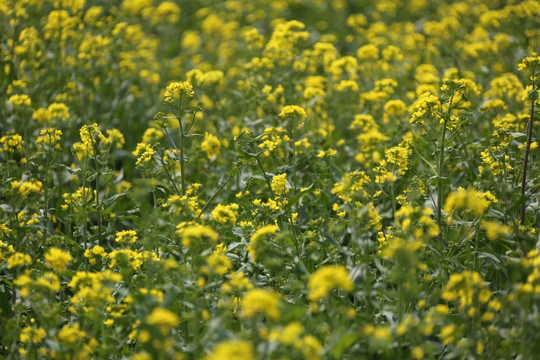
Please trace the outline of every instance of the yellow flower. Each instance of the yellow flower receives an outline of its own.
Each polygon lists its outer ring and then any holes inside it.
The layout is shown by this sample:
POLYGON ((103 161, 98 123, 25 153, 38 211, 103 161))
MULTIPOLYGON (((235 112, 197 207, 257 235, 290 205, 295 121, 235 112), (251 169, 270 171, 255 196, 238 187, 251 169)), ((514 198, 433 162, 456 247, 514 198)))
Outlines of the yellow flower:
POLYGON ((138 238, 137 237, 136 231, 132 230, 124 230, 116 233, 115 241, 121 243, 131 243, 131 244, 136 242, 138 238))
POLYGON ((176 3, 169 1, 164 1, 157 6, 153 14, 152 18, 152 22, 156 24, 165 21, 172 24, 179 22, 181 10, 176 3))
POLYGON ((69 118, 70 116, 69 112, 69 108, 63 103, 55 103, 57 102, 50 104, 48 108, 47 109, 47 120, 51 119, 52 118, 61 118, 59 119, 65 120, 69 118))
POLYGON ((72 344, 84 338, 87 334, 82 330, 80 330, 80 326, 77 322, 71 326, 69 325, 64 325, 62 329, 58 332, 58 338, 63 342, 68 344, 72 344))
POLYGON ((447 301, 458 301, 460 310, 461 308, 473 306, 478 303, 483 304, 488 302, 492 294, 485 284, 480 274, 476 272, 466 270, 459 274, 452 274, 443 290, 442 298, 447 301))
POLYGON ((24 143, 21 136, 17 134, 12 134, 14 135, 9 135, 1 137, 0 140, 0 152, 4 151, 9 153, 13 153, 15 150, 19 150, 22 148, 22 144, 24 143))
POLYGON ((253 345, 249 342, 245 341, 233 340, 228 340, 222 342, 218 344, 206 358, 205 360, 255 360, 255 353, 253 345))
POLYGON ((101 132, 97 124, 98 123, 94 123, 90 125, 83 125, 80 129, 80 137, 83 144, 90 148, 92 148, 96 145, 101 142, 105 142, 107 140, 101 132))
POLYGON ((146 130, 145 131, 143 135, 142 142, 148 144, 153 144, 158 142, 164 136, 162 131, 158 129, 150 127, 146 130))
POLYGON ((418 346, 416 346, 411 349, 411 354, 412 358, 416 360, 420 360, 424 358, 424 352, 422 348, 418 346))
POLYGON ((199 240, 208 239, 213 242, 217 242, 218 238, 218 234, 210 227, 198 224, 190 225, 184 227, 182 223, 177 226, 176 233, 182 236, 182 245, 186 247, 190 246, 194 240, 199 240))
POLYGON ((423 117, 432 117, 436 115, 440 111, 442 107, 440 102, 438 98, 427 92, 420 95, 418 99, 413 106, 414 111, 411 117, 410 123, 417 123, 423 121, 423 117))
POLYGON ((286 175, 285 173, 277 175, 276 175, 272 178, 272 182, 271 186, 272 190, 277 194, 275 195, 281 195, 284 191, 287 184, 287 180, 286 175))
POLYGON ((26 181, 19 184, 17 184, 19 189, 18 190, 20 194, 24 197, 28 196, 32 193, 41 194, 43 191, 43 186, 41 182, 33 179, 30 181, 26 181))
POLYGON ((305 359, 316 360, 321 358, 321 352, 323 348, 320 342, 314 337, 310 335, 306 335, 302 340, 301 345, 302 351, 305 359))
POLYGON ((368 60, 376 60, 378 57, 379 53, 378 49, 375 45, 371 44, 368 44, 363 46, 358 49, 356 54, 359 59, 368 60))
POLYGON ((30 265, 32 262, 32 258, 27 254, 19 252, 15 252, 14 254, 10 256, 7 260, 8 265, 8 269, 9 269, 20 266, 26 265, 30 265))
POLYGON ((58 248, 54 247, 49 249, 49 250, 45 255, 45 259, 48 265, 54 269, 54 270, 59 272, 64 270, 72 259, 73 259, 69 252, 65 252, 58 248))
POLYGON ((279 302, 279 298, 277 294, 270 290, 258 289, 252 289, 245 294, 242 300, 242 316, 248 318, 253 317, 258 314, 262 314, 271 319, 276 320, 281 316, 278 308, 279 302))
POLYGON ((104 143, 109 146, 113 145, 111 144, 116 144, 116 148, 122 148, 122 147, 125 143, 125 139, 122 133, 117 129, 110 129, 106 130, 107 136, 108 137, 105 137, 104 143))
POLYGON ((279 227, 271 224, 271 225, 262 226, 253 233, 250 239, 250 243, 247 248, 252 257, 255 262, 262 253, 261 250, 265 248, 265 242, 267 235, 275 234, 279 227))
POLYGON ((440 332, 439 336, 443 344, 443 345, 447 345, 453 342, 456 337, 456 327, 454 324, 450 324, 443 327, 440 332))
POLYGON ((25 326, 21 331, 20 337, 20 341, 23 343, 27 343, 31 342, 35 343, 39 343, 44 339, 46 335, 46 331, 42 328, 33 328, 30 326, 25 326))
POLYGON ((290 345, 295 343, 303 332, 304 328, 300 322, 295 321, 291 323, 286 326, 280 332, 270 333, 270 340, 278 341, 285 345, 290 345))
POLYGON ((468 209, 479 218, 489 206, 489 200, 496 202, 496 199, 489 193, 480 193, 473 189, 466 190, 462 189, 458 189, 458 190, 449 194, 445 201, 444 209, 447 214, 447 223, 452 224, 453 220, 452 215, 453 211, 459 209, 468 209))
MULTIPOLYGON (((152 355, 144 351, 136 353, 132 356, 132 360, 153 360, 153 359, 152 355)), ((145 341, 140 341, 143 342, 145 341)))
POLYGON ((309 292, 308 297, 312 302, 323 298, 333 289, 342 289, 346 291, 353 290, 354 284, 350 278, 347 269, 341 265, 327 265, 322 267, 321 267, 310 276, 308 283, 308 288, 309 292))
POLYGON ((532 68, 535 69, 540 66, 540 56, 529 56, 524 58, 518 66, 518 70, 522 71, 528 68, 532 68))
POLYGON ((244 272, 237 273, 233 272, 229 274, 230 280, 222 285, 222 292, 228 292, 232 290, 243 290, 248 289, 248 290, 253 288, 253 284, 245 276, 244 272))
POLYGON ((219 139, 215 136, 207 132, 205 134, 204 140, 201 144, 201 146, 202 150, 206 152, 207 156, 208 159, 212 159, 213 157, 218 155, 220 151, 221 143, 219 139))
POLYGON ((164 95, 165 97, 164 101, 169 104, 174 104, 175 100, 179 99, 184 94, 190 97, 194 96, 193 86, 190 82, 184 81, 186 82, 171 82, 167 87, 164 95))
POLYGON ((495 221, 482 221, 481 223, 481 227, 486 230, 486 237, 490 240, 495 240, 501 236, 507 235, 510 234, 510 229, 505 225, 499 223, 495 221))
POLYGON ((60 280, 56 274, 49 272, 45 272, 41 277, 37 279, 37 285, 42 286, 42 287, 52 291, 56 291, 60 290, 60 280))
POLYGON ((235 226, 237 220, 239 205, 232 203, 234 204, 226 205, 218 204, 211 214, 212 219, 217 222, 221 224, 225 224, 229 223, 231 226, 235 226))
POLYGON ((378 326, 376 327, 375 327, 372 335, 371 335, 374 339, 379 340, 390 340, 392 335, 392 334, 389 328, 385 326, 378 326))
POLYGON ((29 96, 25 94, 15 94, 17 95, 13 95, 9 98, 8 103, 17 106, 30 106, 31 104, 31 100, 29 96))
POLYGON ((40 134, 36 139, 35 143, 38 144, 47 145, 55 148, 57 149, 61 148, 59 143, 61 139, 62 132, 61 130, 57 130, 53 128, 49 128, 45 129, 41 129, 40 134))
POLYGON ((226 255, 227 247, 222 244, 218 244, 212 254, 208 257, 207 262, 211 266, 215 273, 222 275, 226 274, 231 267, 232 267, 232 263, 226 255))
POLYGON ((286 105, 281 111, 279 115, 279 116, 284 118, 295 117, 305 118, 306 117, 306 113, 304 109, 299 106, 295 105, 286 105))
POLYGON ((164 335, 168 333, 171 329, 176 327, 180 324, 180 320, 176 314, 165 308, 157 307, 146 317, 146 322, 151 325, 156 325, 160 327, 160 332, 164 335))

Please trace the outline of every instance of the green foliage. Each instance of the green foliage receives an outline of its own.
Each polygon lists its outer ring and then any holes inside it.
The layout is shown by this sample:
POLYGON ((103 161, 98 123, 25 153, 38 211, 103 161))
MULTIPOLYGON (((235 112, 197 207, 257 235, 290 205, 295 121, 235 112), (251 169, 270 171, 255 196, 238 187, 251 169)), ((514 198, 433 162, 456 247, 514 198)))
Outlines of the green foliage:
POLYGON ((539 29, 540 7, 537 1, 258 1, 66 0, 53 1, 0 0, 0 353, 0 359, 132 358, 137 359, 405 359, 534 358, 540 349, 540 292, 538 122, 539 29))

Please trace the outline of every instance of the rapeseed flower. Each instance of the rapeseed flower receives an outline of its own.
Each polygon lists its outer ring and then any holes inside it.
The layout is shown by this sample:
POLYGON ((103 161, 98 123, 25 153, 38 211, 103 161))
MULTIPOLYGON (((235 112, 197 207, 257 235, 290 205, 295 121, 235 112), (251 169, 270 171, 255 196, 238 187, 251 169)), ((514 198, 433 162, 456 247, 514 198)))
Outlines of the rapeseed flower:
POLYGON ((250 342, 246 341, 234 340, 229 340, 218 343, 211 352, 204 360, 222 360, 226 359, 249 360, 256 360, 254 346, 250 342))
POLYGON ((254 261, 258 260, 263 253, 263 251, 266 247, 265 243, 268 235, 275 234, 280 228, 276 225, 269 224, 271 225, 262 226, 254 232, 250 238, 250 242, 247 248, 254 261))
POLYGON ((146 317, 146 321, 148 324, 158 326, 162 335, 166 335, 172 329, 179 326, 180 322, 179 318, 176 314, 169 310, 161 307, 158 307, 153 309, 151 313, 146 317))
POLYGON ((189 97, 194 97, 193 85, 189 82, 171 82, 167 87, 164 96, 164 101, 168 104, 174 104, 176 100, 180 99, 181 95, 185 95, 189 97))
POLYGON ((226 205, 218 204, 214 209, 211 214, 212 219, 217 222, 221 224, 229 224, 232 226, 236 225, 239 207, 238 204, 232 204, 226 205))
POLYGON ((136 231, 132 230, 122 230, 124 231, 117 232, 115 236, 115 241, 119 243, 128 243, 132 244, 136 242, 138 238, 137 235, 136 231))
POLYGON ((287 176, 285 173, 273 176, 271 185, 272 189, 276 195, 280 196, 286 190, 287 180, 286 176, 287 176))
POLYGON ((289 118, 298 117, 303 119, 307 116, 305 110, 299 106, 295 105, 286 105, 281 111, 279 115, 280 117, 285 118, 289 118))
POLYGON ((310 277, 308 283, 308 299, 312 301, 316 301, 327 296, 330 291, 334 289, 341 289, 345 291, 350 291, 354 288, 354 284, 350 278, 347 269, 341 265, 325 265, 316 270, 310 277))
POLYGON ((0 139, 0 152, 4 151, 8 153, 12 153, 16 150, 20 150, 21 149, 24 142, 21 136, 17 134, 12 134, 14 135, 10 135, 2 136, 0 139))
POLYGON ((201 146, 202 150, 206 152, 208 160, 209 159, 211 159, 219 154, 221 146, 221 143, 219 139, 215 136, 207 132, 206 131, 203 142, 202 141, 201 146))
POLYGON ((49 250, 45 255, 45 259, 49 267, 52 267, 55 271, 60 272, 65 270, 67 266, 73 259, 70 253, 54 247, 49 249, 49 250))
POLYGON ((279 305, 279 298, 277 294, 270 290, 260 289, 250 289, 244 296, 241 303, 242 309, 242 316, 246 318, 251 318, 258 314, 264 315, 273 320, 277 320, 280 316, 279 305))

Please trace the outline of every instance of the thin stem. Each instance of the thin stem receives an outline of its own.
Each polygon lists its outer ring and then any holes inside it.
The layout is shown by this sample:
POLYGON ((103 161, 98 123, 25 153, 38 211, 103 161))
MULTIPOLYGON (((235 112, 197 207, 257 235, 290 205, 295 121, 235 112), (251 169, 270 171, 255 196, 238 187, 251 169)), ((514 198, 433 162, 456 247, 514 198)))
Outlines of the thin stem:
POLYGON ((433 172, 434 175, 437 175, 437 171, 429 161, 423 157, 417 149, 411 143, 411 147, 415 150, 415 154, 428 165, 433 172))
POLYGON ((97 212, 98 228, 98 232, 101 239, 102 231, 102 222, 101 209, 101 205, 99 201, 99 196, 100 178, 101 170, 97 157, 97 155, 95 159, 97 168, 96 171, 96 206, 97 212))
MULTIPOLYGON (((526 208, 525 197, 526 185, 527 169, 529 158, 530 149, 532 141, 533 126, 534 118, 534 111, 535 97, 531 98, 530 117, 526 127, 527 135, 527 140, 523 168, 521 188, 521 192, 522 202, 520 212, 520 225, 525 226, 526 208)), ((532 85, 532 93, 535 89, 535 84, 533 76, 532 85)))
POLYGON ((395 181, 394 181, 392 182, 391 183, 391 189, 392 203, 393 215, 395 218, 395 215, 397 211, 396 199, 395 192, 395 181))
POLYGON ((48 232, 48 225, 49 209, 48 178, 48 174, 50 162, 49 163, 50 157, 50 148, 47 150, 46 161, 44 176, 44 184, 43 182, 44 196, 45 206, 43 224, 43 240, 45 240, 47 236, 48 232))
POLYGON ((185 195, 185 174, 184 153, 184 146, 185 136, 182 122, 181 117, 178 117, 179 124, 180 128, 180 155, 181 177, 181 187, 182 195, 185 195))
POLYGON ((296 196, 296 172, 297 164, 296 143, 295 145, 296 137, 295 125, 293 122, 292 137, 293 159, 293 177, 292 181, 293 185, 293 191, 296 196))
POLYGON ((452 107, 454 96, 454 92, 450 99, 448 108, 447 112, 443 117, 443 127, 441 136, 440 141, 439 159, 437 169, 439 181, 438 186, 437 209, 437 217, 438 225, 441 230, 439 237, 442 241, 442 217, 443 185, 442 181, 444 164, 444 151, 445 139, 447 127, 447 121, 450 115, 452 107))
POLYGON ((180 195, 180 192, 177 187, 174 180, 171 175, 167 168, 167 165, 162 156, 161 159, 162 165, 164 169, 167 176, 171 182, 172 186, 173 186, 176 193, 180 195))
MULTIPOLYGON (((88 159, 87 158, 88 154, 84 154, 85 158, 83 164, 83 170, 82 168, 83 173, 82 202, 83 202, 82 207, 82 218, 83 224, 82 233, 83 243, 83 247, 85 251, 88 249, 86 232, 87 228, 87 217, 86 213, 87 201, 86 184, 88 159)), ((85 268, 88 272, 88 262, 85 256, 85 268)))
POLYGON ((537 185, 536 187, 531 190, 530 196, 531 196, 537 193, 540 189, 540 185, 537 185))
MULTIPOLYGON (((185 185, 185 177, 184 150, 185 134, 181 114, 183 110, 182 106, 180 105, 179 112, 174 111, 174 107, 171 107, 171 110, 176 117, 178 121, 180 129, 180 149, 178 149, 174 141, 165 126, 164 129, 166 133, 170 139, 176 151, 179 152, 180 158, 181 183, 181 192, 182 196, 185 195, 186 186, 185 185)), ((195 117, 191 124, 186 130, 186 133, 191 128, 195 120, 195 117)), ((180 96, 180 104, 181 104, 182 99, 180 96)))
POLYGON ((268 187, 273 194, 273 191, 271 185, 271 181, 267 175, 261 162, 257 155, 255 158, 259 169, 261 173, 265 179, 266 182, 268 187))
POLYGON ((198 215, 197 215, 196 219, 199 219, 200 217, 208 206, 214 199, 224 187, 228 184, 231 179, 231 177, 228 177, 227 179, 209 199, 205 204, 198 215))

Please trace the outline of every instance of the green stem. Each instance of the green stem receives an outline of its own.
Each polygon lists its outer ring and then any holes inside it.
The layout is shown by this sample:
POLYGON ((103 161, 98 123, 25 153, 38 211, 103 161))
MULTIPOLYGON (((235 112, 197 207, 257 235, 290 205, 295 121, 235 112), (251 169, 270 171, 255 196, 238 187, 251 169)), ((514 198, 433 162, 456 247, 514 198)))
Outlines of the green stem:
MULTIPOLYGON (((172 186, 173 186, 176 193, 180 195, 180 191, 178 189, 172 176, 169 171, 168 171, 166 162, 163 159, 163 157, 161 157, 161 162, 167 176, 171 182, 172 186)), ((183 196, 183 193, 182 194, 183 196)))
POLYGON ((181 185, 182 195, 185 195, 186 186, 185 185, 185 174, 184 153, 184 149, 185 135, 182 122, 181 116, 177 116, 177 118, 179 123, 180 131, 180 154, 181 176, 181 185))
MULTIPOLYGON (((534 107, 536 98, 532 97, 531 100, 530 115, 526 130, 527 130, 527 140, 524 160, 523 164, 523 168, 521 188, 521 192, 522 202, 520 212, 520 225, 523 226, 525 225, 526 209, 525 197, 526 185, 527 169, 529 158, 530 149, 532 141, 533 126, 534 118, 534 107)), ((532 84, 532 94, 535 90, 535 83, 533 77, 532 84)))
POLYGON ((443 195, 444 189, 442 179, 443 175, 444 161, 445 139, 447 127, 447 122, 449 118, 452 107, 454 96, 454 92, 450 99, 448 109, 446 113, 443 117, 443 127, 440 140, 439 159, 437 166, 437 170, 439 181, 438 185, 437 208, 437 217, 438 225, 441 230, 439 237, 441 241, 443 240, 442 221, 442 209, 443 195))
POLYGON ((224 187, 228 184, 231 179, 231 177, 228 177, 227 179, 209 199, 205 204, 196 218, 198 220, 205 210, 214 199, 224 187))
MULTIPOLYGON (((83 176, 82 199, 83 202, 82 207, 82 218, 83 226, 82 230, 83 246, 84 252, 88 249, 86 232, 87 230, 87 217, 86 213, 87 201, 86 189, 87 173, 87 167, 88 161, 86 157, 84 160, 82 172, 83 171, 82 177, 83 176)), ((85 268, 88 272, 88 258, 84 257, 85 268)))
POLYGON ((96 177, 96 207, 97 211, 98 227, 98 232, 101 239, 102 229, 102 224, 101 209, 101 205, 99 201, 99 193, 100 173, 99 164, 96 156, 96 166, 99 167, 95 170, 97 170, 96 177))
POLYGON ((265 179, 266 182, 271 192, 272 194, 273 192, 271 185, 271 181, 267 175, 261 162, 257 155, 255 157, 257 164, 259 170, 265 179))
POLYGON ((391 190, 392 202, 393 216, 395 219, 395 215, 397 210, 396 200, 395 191, 395 181, 394 181, 392 182, 391 183, 391 190))
MULTIPOLYGON (((181 192, 182 196, 185 195, 186 186, 185 185, 185 172, 184 155, 184 151, 185 133, 182 121, 182 116, 183 108, 180 106, 178 114, 172 106, 171 110, 176 117, 178 121, 180 129, 180 150, 176 145, 172 137, 169 133, 165 125, 164 129, 165 132, 171 141, 173 146, 178 153, 180 157, 181 177, 181 192)), ((193 125, 195 117, 192 122, 186 130, 186 132, 190 130, 193 125)), ((180 102, 181 104, 181 97, 180 102)))
POLYGON ((44 194, 45 210, 44 208, 43 230, 43 240, 45 241, 46 238, 48 233, 48 221, 49 213, 48 180, 48 174, 50 162, 49 161, 49 157, 50 151, 49 149, 47 156, 45 169, 44 174, 44 180, 43 184, 44 194))

